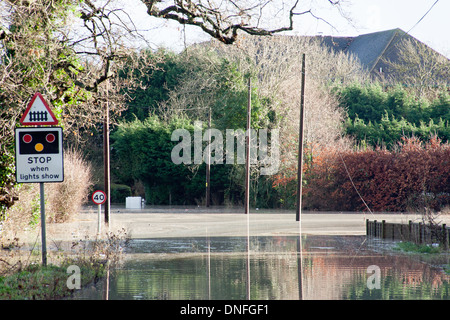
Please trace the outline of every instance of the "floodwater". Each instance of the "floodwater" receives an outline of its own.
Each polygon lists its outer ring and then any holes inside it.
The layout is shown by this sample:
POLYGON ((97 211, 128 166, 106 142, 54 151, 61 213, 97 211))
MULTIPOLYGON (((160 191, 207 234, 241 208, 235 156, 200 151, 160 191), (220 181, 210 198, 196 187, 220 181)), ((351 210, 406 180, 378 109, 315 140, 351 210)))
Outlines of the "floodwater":
POLYGON ((231 300, 237 299, 270 300, 326 299, 347 300, 378 299, 382 300, 431 299, 445 300, 450 298, 450 276, 443 271, 442 266, 450 264, 448 254, 435 256, 426 264, 415 254, 399 254, 392 250, 393 243, 368 240, 362 236, 304 236, 199 238, 177 239, 135 239, 130 242, 122 265, 117 269, 111 271, 106 279, 88 288, 76 292, 73 299, 148 300, 231 300))

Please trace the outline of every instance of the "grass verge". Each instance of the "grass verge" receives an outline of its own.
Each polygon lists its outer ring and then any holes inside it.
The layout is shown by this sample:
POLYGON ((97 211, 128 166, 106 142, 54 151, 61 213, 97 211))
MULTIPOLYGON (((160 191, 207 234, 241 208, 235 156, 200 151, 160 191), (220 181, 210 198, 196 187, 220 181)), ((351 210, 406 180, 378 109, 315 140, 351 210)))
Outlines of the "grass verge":
POLYGON ((35 262, 27 263, 21 257, 15 259, 14 255, 20 249, 17 244, 17 240, 9 246, 2 245, 3 251, 6 247, 11 254, 9 258, 0 256, 0 265, 6 264, 7 268, 0 270, 0 300, 54 300, 69 297, 76 290, 96 282, 104 277, 108 268, 112 269, 121 262, 122 254, 129 240, 125 230, 119 230, 116 234, 108 233, 105 238, 92 240, 86 239, 82 241, 73 242, 71 248, 75 251, 65 252, 57 252, 55 259, 56 263, 45 266, 35 262), (76 277, 80 281, 79 288, 74 287, 74 273, 69 266, 76 266, 78 275, 76 277))
POLYGON ((106 268, 105 264, 100 262, 94 263, 88 261, 75 260, 67 261, 61 265, 49 265, 45 266, 37 264, 32 264, 27 266, 21 270, 9 275, 0 277, 0 300, 46 300, 63 298, 71 295, 75 289, 70 289, 67 282, 70 275, 66 269, 71 265, 77 265, 80 269, 80 275, 81 287, 91 283, 96 282, 104 276, 106 268))
POLYGON ((399 242, 393 250, 397 250, 405 252, 427 254, 439 253, 441 252, 441 248, 427 245, 421 245, 410 242, 399 242))

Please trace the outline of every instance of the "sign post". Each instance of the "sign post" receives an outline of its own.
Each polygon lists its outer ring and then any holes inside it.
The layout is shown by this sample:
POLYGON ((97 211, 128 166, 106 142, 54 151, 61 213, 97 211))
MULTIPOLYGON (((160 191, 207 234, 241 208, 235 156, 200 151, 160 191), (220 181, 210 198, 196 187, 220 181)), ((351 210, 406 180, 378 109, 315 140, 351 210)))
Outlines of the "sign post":
POLYGON ((98 234, 102 233, 101 232, 101 205, 106 202, 106 193, 101 190, 96 190, 92 195, 92 201, 96 204, 98 205, 98 234))
MULTIPOLYGON (((42 252, 42 262, 45 267, 47 264, 46 233, 45 202, 44 182, 60 182, 64 181, 64 175, 62 138, 62 128, 48 127, 31 127, 27 128, 24 127, 15 129, 15 141, 16 183, 40 183, 40 200, 41 222, 42 252)), ((32 98, 19 122, 23 125, 57 125, 58 121, 45 100, 40 93, 36 93, 32 98)))
POLYGON ((40 183, 40 198, 41 218, 41 229, 42 245, 41 243, 42 249, 42 260, 43 266, 47 266, 47 259, 46 238, 46 231, 45 210, 45 198, 44 187, 44 183, 40 183))

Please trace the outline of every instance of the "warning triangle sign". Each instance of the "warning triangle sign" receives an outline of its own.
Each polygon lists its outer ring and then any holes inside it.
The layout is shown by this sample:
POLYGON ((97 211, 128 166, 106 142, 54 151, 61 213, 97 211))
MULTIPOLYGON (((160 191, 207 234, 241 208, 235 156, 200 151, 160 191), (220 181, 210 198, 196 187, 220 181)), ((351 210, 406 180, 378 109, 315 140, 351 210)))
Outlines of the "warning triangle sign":
POLYGON ((25 112, 19 122, 23 125, 55 125, 59 123, 46 101, 38 91, 32 98, 25 111, 25 112))

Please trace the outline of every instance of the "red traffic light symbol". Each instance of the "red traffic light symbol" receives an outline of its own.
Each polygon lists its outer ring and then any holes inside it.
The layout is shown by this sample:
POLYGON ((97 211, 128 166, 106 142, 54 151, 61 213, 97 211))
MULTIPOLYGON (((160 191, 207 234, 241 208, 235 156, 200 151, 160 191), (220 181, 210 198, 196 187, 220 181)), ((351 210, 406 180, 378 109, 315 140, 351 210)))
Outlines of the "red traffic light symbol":
POLYGON ((28 134, 24 134, 22 138, 23 142, 28 143, 30 143, 32 140, 32 135, 28 134))
POLYGON ((56 139, 54 134, 50 133, 46 135, 46 141, 49 143, 53 143, 56 139))

